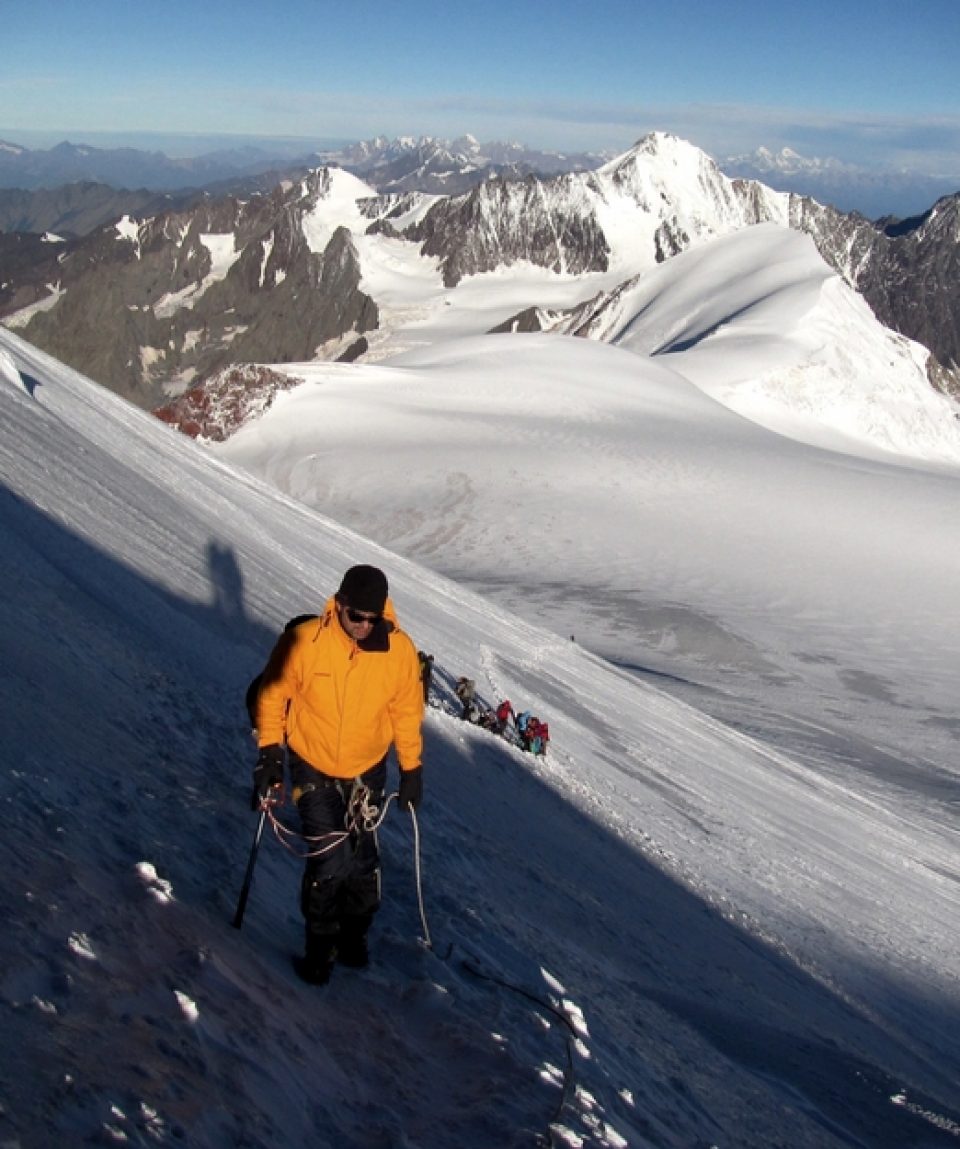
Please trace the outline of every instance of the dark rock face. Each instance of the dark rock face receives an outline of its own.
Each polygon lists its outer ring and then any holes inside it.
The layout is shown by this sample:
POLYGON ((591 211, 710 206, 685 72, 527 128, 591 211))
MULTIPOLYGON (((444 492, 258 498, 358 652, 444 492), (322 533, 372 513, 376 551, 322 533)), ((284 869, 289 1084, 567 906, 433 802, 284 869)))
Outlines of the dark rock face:
POLYGON ((236 362, 284 362, 315 359, 327 344, 350 341, 378 324, 377 305, 359 289, 360 267, 348 231, 337 229, 321 253, 312 250, 304 234, 303 219, 329 191, 329 176, 315 175, 294 188, 242 201, 231 198, 206 199, 188 212, 166 213, 139 224, 128 223, 102 228, 58 253, 56 266, 44 265, 45 276, 0 298, 5 315, 46 294, 45 283, 56 282, 63 293, 53 308, 36 314, 21 330, 25 338, 140 406, 153 410, 171 396, 236 362))
POLYGON ((10 234, 0 233, 0 315, 18 311, 50 296, 50 285, 59 281, 61 260, 76 246, 75 242, 54 242, 42 235, 23 232, 17 232, 10 234))
POLYGON ((873 224, 855 213, 843 213, 800 197, 791 197, 790 225, 811 235, 824 259, 866 299, 881 323, 927 347, 940 363, 937 386, 950 392, 960 383, 960 194, 940 199, 926 215, 902 224, 873 224))
POLYGON ((538 332, 548 329, 548 325, 545 321, 545 315, 540 308, 531 307, 525 309, 503 323, 492 328, 490 333, 522 334, 538 332))
POLYGON ((905 230, 895 229, 883 232, 882 255, 875 267, 864 267, 855 283, 884 323, 931 349, 943 365, 955 373, 960 367, 960 193, 940 200, 916 226, 905 230))
POLYGON ((488 271, 523 260, 554 271, 575 274, 606 269, 610 249, 594 213, 586 206, 579 210, 569 193, 569 177, 560 177, 547 183, 531 176, 517 183, 493 178, 465 196, 442 200, 428 212, 423 221, 405 233, 407 237, 422 244, 422 254, 439 258, 445 286, 454 286, 467 275, 488 271))
POLYGON ((0 232, 52 232, 65 238, 83 236, 126 215, 146 216, 175 210, 182 211, 204 197, 197 191, 169 194, 138 190, 119 190, 106 185, 87 181, 67 184, 58 188, 27 191, 20 189, 0 189, 0 232))

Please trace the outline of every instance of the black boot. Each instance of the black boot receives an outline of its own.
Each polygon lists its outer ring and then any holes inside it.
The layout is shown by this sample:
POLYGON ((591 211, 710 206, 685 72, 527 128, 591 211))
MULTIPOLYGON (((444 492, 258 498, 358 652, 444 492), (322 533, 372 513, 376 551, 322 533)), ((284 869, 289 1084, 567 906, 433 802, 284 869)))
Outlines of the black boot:
POLYGON ((294 967, 299 977, 306 982, 313 985, 325 985, 329 980, 334 962, 337 956, 337 948, 334 937, 327 935, 315 935, 308 932, 305 955, 294 959, 294 967))

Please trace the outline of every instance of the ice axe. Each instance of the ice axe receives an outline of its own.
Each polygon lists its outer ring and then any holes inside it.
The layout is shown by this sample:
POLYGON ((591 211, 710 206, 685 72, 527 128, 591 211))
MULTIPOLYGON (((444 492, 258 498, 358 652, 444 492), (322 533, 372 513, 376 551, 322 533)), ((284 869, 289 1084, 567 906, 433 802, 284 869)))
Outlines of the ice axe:
POLYGON ((255 835, 246 869, 244 879, 232 925, 239 930, 242 926, 243 919, 252 881, 257 858, 270 802, 265 798, 261 805, 255 835))

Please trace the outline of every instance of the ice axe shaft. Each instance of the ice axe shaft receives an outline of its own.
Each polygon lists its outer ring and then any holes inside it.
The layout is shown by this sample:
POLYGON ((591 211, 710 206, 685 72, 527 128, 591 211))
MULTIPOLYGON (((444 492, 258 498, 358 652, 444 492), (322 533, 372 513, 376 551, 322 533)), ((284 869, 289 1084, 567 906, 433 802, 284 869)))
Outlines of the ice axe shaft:
POLYGON ((261 808, 254 839, 247 865, 244 879, 232 925, 237 929, 241 928, 252 881, 267 814, 267 807, 265 803, 261 808))

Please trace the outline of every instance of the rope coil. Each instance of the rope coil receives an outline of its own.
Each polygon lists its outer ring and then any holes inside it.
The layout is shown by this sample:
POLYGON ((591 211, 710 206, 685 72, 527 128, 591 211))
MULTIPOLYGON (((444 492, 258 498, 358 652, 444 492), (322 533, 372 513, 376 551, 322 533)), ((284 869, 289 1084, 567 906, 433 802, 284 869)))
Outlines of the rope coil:
POLYGON ((307 835, 286 825, 278 819, 274 810, 280 803, 265 800, 264 805, 274 835, 283 847, 302 860, 321 856, 334 850, 353 834, 361 832, 371 833, 379 829, 385 819, 390 803, 399 795, 395 793, 388 796, 381 807, 371 801, 372 790, 362 782, 354 786, 348 801, 343 831, 332 831, 318 835, 307 835), (293 840, 309 844, 328 843, 317 848, 299 849, 293 840))

